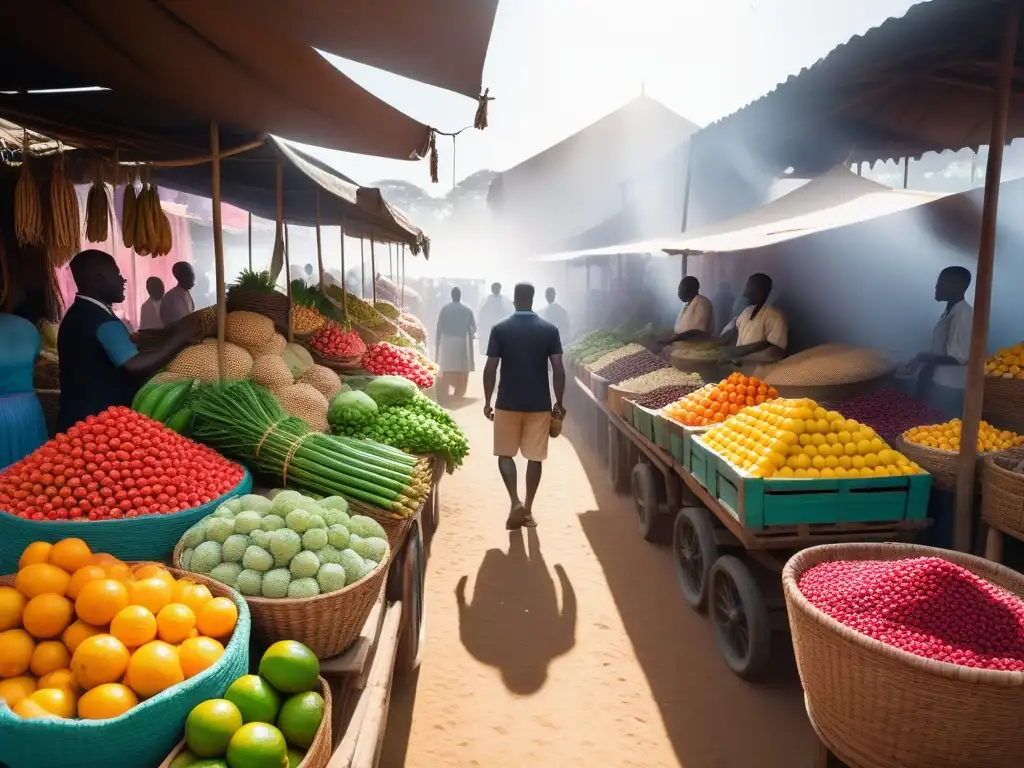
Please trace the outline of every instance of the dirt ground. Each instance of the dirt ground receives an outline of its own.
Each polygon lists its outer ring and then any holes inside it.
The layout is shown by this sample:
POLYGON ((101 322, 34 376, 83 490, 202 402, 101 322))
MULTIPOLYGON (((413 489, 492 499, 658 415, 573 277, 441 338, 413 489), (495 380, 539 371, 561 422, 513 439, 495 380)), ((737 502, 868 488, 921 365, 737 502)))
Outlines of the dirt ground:
POLYGON ((539 524, 535 534, 505 532, 503 524, 509 505, 490 448, 490 426, 481 413, 478 376, 468 398, 453 409, 475 451, 461 470, 443 480, 441 526, 433 541, 427 575, 426 646, 419 672, 396 683, 381 764, 385 768, 459 766, 683 766, 689 768, 790 768, 811 764, 813 741, 792 656, 780 634, 775 668, 766 683, 754 685, 738 680, 719 657, 708 621, 688 608, 680 595, 669 547, 645 542, 636 532, 631 499, 613 494, 605 471, 570 418, 565 435, 552 442, 534 512, 539 524))

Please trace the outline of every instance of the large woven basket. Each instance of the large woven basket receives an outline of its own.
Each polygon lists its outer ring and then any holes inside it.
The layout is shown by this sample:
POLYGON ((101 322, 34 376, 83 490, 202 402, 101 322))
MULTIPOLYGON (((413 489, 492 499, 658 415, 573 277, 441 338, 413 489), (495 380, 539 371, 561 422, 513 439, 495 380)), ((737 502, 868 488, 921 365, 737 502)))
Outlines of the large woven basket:
POLYGON ((1018 449, 998 455, 986 457, 981 471, 982 479, 982 499, 981 510, 983 519, 998 530, 1011 534, 1016 538, 1024 540, 1024 475, 1011 470, 1021 461, 1024 451, 1018 449))
MULTIPOLYGON (((0 703, 0 760, 10 768, 67 768, 71 766, 116 766, 120 768, 151 768, 159 763, 180 738, 188 713, 202 701, 221 696, 232 682, 249 671, 250 612, 242 596, 224 585, 202 576, 171 569, 175 577, 187 577, 207 586, 213 595, 232 599, 238 607, 238 618, 235 630, 220 659, 209 669, 141 703, 122 716, 108 720, 22 720, 0 703)), ((0 584, 11 584, 14 577, 0 577, 0 584)))
MULTIPOLYGON (((369 576, 340 590, 307 598, 292 598, 271 599, 260 597, 244 596, 251 614, 254 645, 264 648, 279 640, 295 640, 307 645, 319 659, 331 658, 343 652, 359 635, 377 599, 390 562, 391 552, 390 546, 380 564, 369 576)), ((173 553, 172 563, 179 568, 182 545, 180 540, 173 553)))
POLYGON ((828 544, 802 550, 790 559, 783 570, 783 584, 796 658, 810 718, 825 746, 852 768, 1016 768, 1024 764, 1024 735, 1021 730, 1024 707, 1024 672, 980 670, 922 658, 872 639, 844 626, 812 605, 797 588, 799 577, 808 569, 822 562, 842 560, 891 560, 922 556, 939 557, 961 566, 1019 596, 1024 596, 1024 575, 974 556, 911 544, 828 544))
MULTIPOLYGON (((921 467, 932 475, 934 487, 949 492, 956 492, 956 468, 958 455, 958 451, 947 451, 911 443, 901 436, 894 443, 893 448, 921 467)), ((975 477, 976 481, 976 492, 980 492, 981 474, 982 464, 986 456, 995 455, 990 453, 978 455, 975 477)))
POLYGON ((185 531, 201 519, 212 513, 222 503, 232 497, 248 493, 252 487, 252 479, 247 470, 242 480, 233 490, 210 502, 191 509, 164 515, 151 515, 142 517, 80 522, 54 521, 35 521, 0 512, 0 572, 13 572, 24 549, 34 541, 55 542, 68 537, 77 537, 85 541, 94 552, 105 552, 123 560, 166 560, 185 531))
MULTIPOLYGON (((298 768, 325 768, 330 760, 333 752, 332 717, 333 703, 329 684, 321 676, 318 680, 319 691, 324 700, 324 716, 314 739, 298 768)), ((160 765, 159 768, 170 768, 175 758, 185 750, 186 746, 184 741, 180 741, 160 765)))
POLYGON ((362 361, 363 355, 348 358, 336 357, 330 357, 322 355, 307 343, 302 344, 309 352, 315 363, 321 365, 337 372, 347 373, 359 369, 362 361))
POLYGON ((289 327, 290 316, 289 311, 289 301, 287 295, 277 292, 253 291, 232 287, 228 292, 226 302, 226 311, 247 311, 263 315, 273 320, 276 326, 285 329, 289 327))
POLYGON ((384 528, 391 551, 397 551, 403 545, 409 533, 414 515, 401 518, 395 518, 382 512, 379 508, 371 506, 354 499, 349 499, 350 511, 354 513, 364 515, 375 520, 384 528))
POLYGON ((985 376, 984 384, 983 419, 1001 429, 1024 434, 1024 379, 1010 379, 993 376, 985 376))

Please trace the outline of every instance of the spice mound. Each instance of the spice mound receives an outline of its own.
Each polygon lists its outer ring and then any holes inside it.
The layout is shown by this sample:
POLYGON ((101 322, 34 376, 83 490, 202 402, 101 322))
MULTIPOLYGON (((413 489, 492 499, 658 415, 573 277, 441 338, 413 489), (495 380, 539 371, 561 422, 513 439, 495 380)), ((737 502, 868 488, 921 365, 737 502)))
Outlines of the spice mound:
POLYGON ((941 558, 921 557, 889 561, 839 561, 822 563, 807 570, 799 579, 798 587, 810 603, 842 624, 874 639, 920 657, 973 668, 1006 671, 1024 671, 1024 601, 962 567, 941 558))

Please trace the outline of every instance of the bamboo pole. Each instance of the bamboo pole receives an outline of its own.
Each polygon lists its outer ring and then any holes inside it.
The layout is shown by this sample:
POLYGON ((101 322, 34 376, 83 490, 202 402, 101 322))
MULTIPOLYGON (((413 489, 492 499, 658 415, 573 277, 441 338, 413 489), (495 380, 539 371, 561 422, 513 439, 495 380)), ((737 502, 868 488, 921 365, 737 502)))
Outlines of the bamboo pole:
POLYGON ((376 304, 377 298, 377 288, 376 277, 377 275, 375 261, 375 240, 373 236, 373 231, 371 230, 370 246, 371 258, 371 294, 374 305, 376 304))
POLYGON ((360 298, 365 300, 365 242, 364 238, 360 237, 360 255, 361 259, 360 272, 360 298))
POLYGON ((223 381, 226 373, 225 348, 226 309, 224 251, 223 244, 221 198, 221 173, 219 124, 214 120, 210 125, 210 135, 212 178, 212 224, 214 245, 217 310, 217 323, 218 377, 223 381))
POLYGON ((903 189, 908 189, 909 169, 910 155, 905 156, 904 160, 903 189))
POLYGON ((340 228, 340 245, 341 263, 342 285, 342 305, 344 322, 347 330, 349 330, 349 318, 347 308, 347 295, 348 297, 345 251, 345 234, 344 211, 342 214, 340 228))
POLYGON ((251 272, 253 262, 252 259, 252 214, 250 211, 248 214, 248 266, 251 272))
POLYGON ((692 178, 693 152, 692 137, 688 142, 686 167, 684 181, 684 193, 681 227, 681 232, 687 231, 690 195, 692 178))
POLYGON ((289 343, 293 342, 294 338, 291 317, 293 299, 290 266, 290 246, 289 227, 286 223, 284 226, 284 270, 286 277, 286 292, 288 303, 287 332, 286 337, 289 343))
POLYGON ((316 192, 316 205, 315 209, 316 219, 316 241, 319 275, 319 284, 322 290, 324 283, 324 264, 322 251, 321 228, 320 197, 319 188, 316 192))
POLYGON ((1004 145, 1020 19, 1020 4, 1012 3, 1009 8, 1000 50, 991 124, 977 269, 971 342, 964 398, 961 443, 957 463, 956 503, 954 523, 954 548, 962 552, 969 552, 975 494, 976 445, 983 405, 984 367, 987 353, 998 205, 1004 145))
POLYGON ((388 247, 389 269, 389 278, 394 285, 395 279, 393 259, 392 250, 392 243, 388 242, 388 247))
POLYGON ((400 271, 401 271, 400 279, 401 277, 401 301, 403 312, 405 309, 406 300, 405 296, 406 274, 406 247, 403 243, 402 247, 400 271))

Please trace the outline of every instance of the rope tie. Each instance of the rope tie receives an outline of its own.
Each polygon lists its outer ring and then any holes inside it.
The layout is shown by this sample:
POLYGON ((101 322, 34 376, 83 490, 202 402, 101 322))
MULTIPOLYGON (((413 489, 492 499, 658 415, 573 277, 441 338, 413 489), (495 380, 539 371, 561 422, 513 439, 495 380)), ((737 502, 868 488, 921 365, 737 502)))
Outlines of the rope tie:
POLYGON ((287 419, 286 417, 271 424, 271 425, 264 433, 258 442, 254 452, 255 458, 259 458, 261 447, 269 435, 287 419))
POLYGON ((478 130, 485 130, 488 126, 488 106, 489 102, 495 99, 489 96, 489 88, 486 88, 484 92, 478 97, 478 105, 474 121, 474 128, 478 130))
POLYGON ((313 432, 307 432, 307 433, 299 437, 291 446, 284 460, 282 471, 282 482, 285 487, 287 486, 287 479, 289 467, 294 455, 303 442, 314 434, 313 432))

